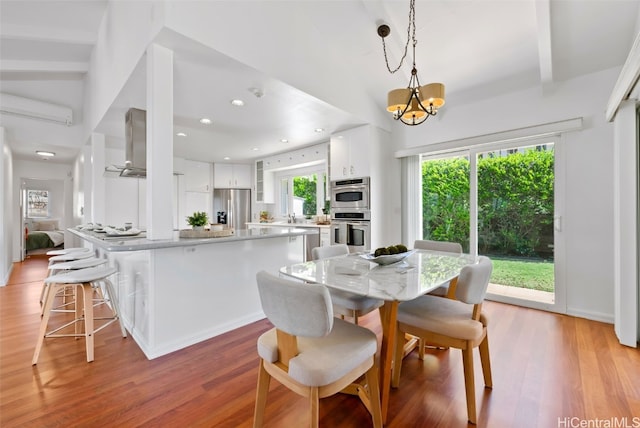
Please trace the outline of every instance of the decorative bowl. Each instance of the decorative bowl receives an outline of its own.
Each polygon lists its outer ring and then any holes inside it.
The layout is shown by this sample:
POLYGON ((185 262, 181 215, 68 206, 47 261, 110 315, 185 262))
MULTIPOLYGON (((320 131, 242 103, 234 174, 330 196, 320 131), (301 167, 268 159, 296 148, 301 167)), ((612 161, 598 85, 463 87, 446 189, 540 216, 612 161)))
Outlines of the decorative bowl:
POLYGON ((390 255, 381 255, 376 257, 373 253, 359 255, 363 258, 371 262, 374 262, 380 265, 387 265, 399 262, 415 252, 415 250, 409 250, 409 251, 402 253, 390 255))

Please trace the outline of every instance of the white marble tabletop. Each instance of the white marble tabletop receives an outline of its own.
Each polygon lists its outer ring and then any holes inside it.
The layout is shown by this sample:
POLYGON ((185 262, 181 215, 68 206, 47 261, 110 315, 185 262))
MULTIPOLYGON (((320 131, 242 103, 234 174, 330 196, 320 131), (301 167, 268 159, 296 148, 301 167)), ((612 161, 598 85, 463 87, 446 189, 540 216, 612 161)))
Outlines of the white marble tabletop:
POLYGON ((459 255, 455 254, 421 250, 416 250, 401 262, 383 266, 369 261, 357 255, 351 255, 301 263, 280 268, 280 274, 309 282, 318 283, 359 295, 364 295, 388 301, 404 301, 411 300, 432 290, 458 276, 463 266, 476 262, 476 257, 465 254, 459 255))

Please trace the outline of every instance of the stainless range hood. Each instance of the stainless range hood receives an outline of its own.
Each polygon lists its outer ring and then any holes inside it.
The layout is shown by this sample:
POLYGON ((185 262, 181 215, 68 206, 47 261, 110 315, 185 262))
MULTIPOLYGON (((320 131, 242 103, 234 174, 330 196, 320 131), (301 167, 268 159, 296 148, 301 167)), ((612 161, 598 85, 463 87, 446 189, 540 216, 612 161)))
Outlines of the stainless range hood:
POLYGON ((127 112, 125 118, 125 135, 126 139, 125 152, 125 165, 119 175, 123 177, 146 177, 146 110, 131 108, 127 112))

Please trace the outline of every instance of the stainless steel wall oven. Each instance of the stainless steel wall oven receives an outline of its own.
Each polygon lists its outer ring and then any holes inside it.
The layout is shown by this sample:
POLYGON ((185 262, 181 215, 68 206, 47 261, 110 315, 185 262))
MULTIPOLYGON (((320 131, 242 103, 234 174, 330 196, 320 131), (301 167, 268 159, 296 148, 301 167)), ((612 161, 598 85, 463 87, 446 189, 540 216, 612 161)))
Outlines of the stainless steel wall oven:
POLYGON ((369 177, 340 180, 331 181, 331 209, 370 209, 370 186, 369 177))
POLYGON ((352 252, 371 250, 370 210, 332 210, 331 237, 331 244, 347 244, 352 252))

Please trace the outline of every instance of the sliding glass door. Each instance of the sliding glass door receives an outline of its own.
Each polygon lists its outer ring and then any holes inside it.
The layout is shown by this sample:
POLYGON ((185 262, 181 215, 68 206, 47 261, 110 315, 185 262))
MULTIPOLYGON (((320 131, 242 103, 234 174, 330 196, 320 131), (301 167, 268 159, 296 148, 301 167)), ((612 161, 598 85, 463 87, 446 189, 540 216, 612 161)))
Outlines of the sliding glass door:
POLYGON ((562 277, 558 270, 557 248, 561 239, 560 232, 561 220, 556 206, 561 194, 561 177, 556 174, 558 168, 556 144, 551 139, 530 144, 504 144, 486 145, 451 154, 434 156, 422 155, 423 239, 460 242, 465 252, 488 256, 494 261, 494 268, 488 293, 491 299, 563 312, 564 299, 558 291, 562 277))

